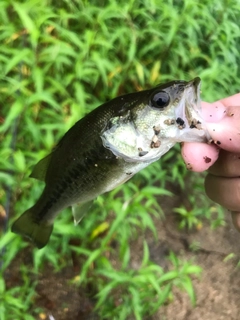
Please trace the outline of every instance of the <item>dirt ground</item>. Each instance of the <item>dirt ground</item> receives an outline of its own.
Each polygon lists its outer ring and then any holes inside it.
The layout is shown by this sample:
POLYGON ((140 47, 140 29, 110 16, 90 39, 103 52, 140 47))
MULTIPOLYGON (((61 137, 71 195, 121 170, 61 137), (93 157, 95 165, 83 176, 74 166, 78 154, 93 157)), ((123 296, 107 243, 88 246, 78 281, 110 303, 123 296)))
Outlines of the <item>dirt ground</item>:
MULTIPOLYGON (((151 260, 164 267, 168 264, 166 257, 170 250, 175 252, 183 259, 189 260, 192 259, 195 263, 203 268, 202 276, 193 280, 195 290, 197 298, 197 302, 195 308, 191 304, 188 295, 180 290, 175 290, 175 296, 173 302, 160 309, 158 313, 151 317, 146 318, 146 320, 222 320, 220 319, 236 320, 240 319, 240 270, 237 266, 240 256, 240 234, 233 227, 229 216, 226 213, 226 226, 212 231, 207 224, 199 230, 189 232, 185 231, 178 231, 176 218, 172 213, 172 208, 176 206, 179 199, 176 197, 168 200, 164 205, 167 209, 166 216, 164 220, 155 219, 159 237, 158 243, 153 241, 151 232, 147 233, 146 238, 149 245, 151 260), (193 241, 199 243, 199 250, 193 253, 189 247, 193 241), (224 259, 231 253, 235 253, 235 257, 224 262, 224 259)), ((84 292, 77 290, 76 286, 71 285, 71 281, 76 274, 73 267, 68 267, 55 274, 51 268, 46 268, 44 272, 39 275, 40 279, 37 289, 38 298, 35 300, 36 304, 44 308, 45 312, 39 315, 37 319, 64 320, 98 320, 99 318, 93 314, 93 303, 84 292)), ((131 268, 137 268, 140 264, 139 253, 141 253, 142 247, 142 239, 140 238, 132 244, 132 253, 131 268)))
POLYGON ((197 298, 196 307, 192 306, 186 293, 175 291, 175 300, 169 305, 162 308, 151 320, 222 320, 220 319, 236 320, 240 319, 240 268, 236 266, 239 260, 240 248, 240 236, 231 224, 230 217, 227 217, 227 226, 219 228, 214 232, 207 227, 203 227, 200 231, 190 234, 184 234, 176 232, 174 227, 169 233, 169 226, 171 229, 171 221, 168 226, 168 231, 163 228, 161 232, 163 241, 174 251, 187 260, 193 259, 196 264, 202 267, 203 271, 202 276, 193 280, 194 287, 197 298), (189 250, 189 246, 193 241, 197 241, 201 249, 194 253, 189 250), (224 262, 224 259, 231 253, 236 253, 234 258, 224 262))

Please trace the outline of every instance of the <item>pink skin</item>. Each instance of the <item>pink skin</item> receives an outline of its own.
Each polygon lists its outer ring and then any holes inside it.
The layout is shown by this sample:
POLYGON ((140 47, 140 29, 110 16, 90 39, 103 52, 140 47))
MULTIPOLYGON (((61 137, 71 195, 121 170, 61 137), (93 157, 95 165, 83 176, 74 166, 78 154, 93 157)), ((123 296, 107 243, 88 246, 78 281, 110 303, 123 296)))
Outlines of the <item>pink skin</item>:
POLYGON ((209 173, 206 178, 205 183, 206 194, 214 201, 231 210, 234 225, 240 232, 240 93, 213 103, 202 102, 203 116, 206 122, 207 128, 213 140, 213 144, 193 143, 184 143, 182 147, 182 156, 187 165, 190 170, 200 172, 209 169, 209 173))

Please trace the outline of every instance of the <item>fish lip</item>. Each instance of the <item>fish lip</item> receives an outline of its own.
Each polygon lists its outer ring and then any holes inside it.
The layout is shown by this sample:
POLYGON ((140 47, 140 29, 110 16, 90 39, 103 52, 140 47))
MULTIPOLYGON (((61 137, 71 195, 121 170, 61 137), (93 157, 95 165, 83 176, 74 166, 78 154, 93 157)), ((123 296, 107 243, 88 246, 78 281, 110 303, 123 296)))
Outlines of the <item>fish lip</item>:
POLYGON ((201 81, 200 77, 195 77, 194 79, 188 82, 185 88, 185 106, 184 110, 185 118, 187 121, 188 126, 190 126, 193 120, 201 118, 200 113, 201 115, 201 108, 200 91, 201 81))
POLYGON ((195 77, 194 79, 188 82, 188 85, 191 86, 198 87, 198 86, 201 82, 201 81, 200 77, 195 77))
POLYGON ((194 90, 195 99, 197 99, 197 102, 200 98, 200 91, 201 81, 200 77, 195 77, 193 80, 189 81, 187 85, 186 84, 186 89, 191 88, 195 89, 194 90))

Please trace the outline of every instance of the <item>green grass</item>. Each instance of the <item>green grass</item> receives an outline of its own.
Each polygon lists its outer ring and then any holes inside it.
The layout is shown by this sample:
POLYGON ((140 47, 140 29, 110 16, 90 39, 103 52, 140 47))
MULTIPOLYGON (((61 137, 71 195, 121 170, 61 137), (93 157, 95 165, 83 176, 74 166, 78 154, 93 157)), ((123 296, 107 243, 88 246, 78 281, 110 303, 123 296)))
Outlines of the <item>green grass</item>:
MULTIPOLYGON (((10 225, 13 219, 33 204, 41 193, 43 184, 28 177, 34 164, 51 150, 60 138, 77 120, 102 103, 118 95, 152 87, 161 82, 176 79, 188 80, 196 76, 202 77, 202 98, 210 102, 239 91, 240 83, 240 43, 239 38, 240 0, 168 1, 159 0, 131 1, 59 1, 43 0, 15 1, 3 0, 0 4, 0 79, 0 204, 5 207, 10 192, 10 225)), ((191 278, 201 270, 191 262, 185 262, 170 253, 171 270, 166 271, 150 261, 148 245, 143 239, 143 249, 142 264, 138 270, 131 270, 131 241, 151 229, 153 238, 158 239, 153 217, 161 218, 164 212, 157 200, 158 195, 171 196, 165 187, 170 183, 176 183, 189 204, 175 209, 180 218, 180 227, 194 228, 206 218, 213 227, 223 224, 223 215, 221 209, 210 208, 209 202, 198 194, 203 193, 202 176, 188 173, 183 164, 178 146, 167 153, 161 160, 140 173, 127 184, 108 194, 98 198, 92 211, 82 222, 79 228, 73 226, 70 210, 66 210, 56 219, 54 231, 48 246, 40 251, 32 249, 33 270, 37 274, 48 262, 57 272, 66 265, 70 252, 74 251, 83 261, 77 285, 85 286, 89 282, 94 283, 96 307, 99 314, 112 319, 126 319, 132 314, 137 320, 153 313, 163 304, 172 300, 172 287, 177 286, 188 292, 191 302, 195 301, 191 278), (107 255, 112 251, 111 244, 113 240, 117 243, 116 255, 119 261, 119 268, 114 267, 107 255), (77 239, 81 245, 77 246, 71 244, 71 238, 77 239), (192 187, 186 192, 186 180, 192 187), (120 297, 122 302, 116 307, 115 303, 120 297)), ((34 308, 34 290, 36 283, 30 281, 30 271, 21 266, 22 286, 5 286, 4 273, 12 264, 16 255, 30 244, 7 231, 1 234, 0 245, 2 252, 1 281, 0 288, 5 303, 0 308, 0 319, 33 319, 28 313, 34 308)))

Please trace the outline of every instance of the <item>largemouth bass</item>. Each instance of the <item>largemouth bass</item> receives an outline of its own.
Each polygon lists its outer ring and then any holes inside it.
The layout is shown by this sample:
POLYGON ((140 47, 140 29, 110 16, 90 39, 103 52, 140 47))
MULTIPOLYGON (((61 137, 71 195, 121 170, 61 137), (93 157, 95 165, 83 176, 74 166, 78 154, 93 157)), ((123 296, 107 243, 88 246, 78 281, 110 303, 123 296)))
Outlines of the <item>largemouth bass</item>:
POLYGON ((35 205, 23 213, 15 222, 12 227, 13 232, 26 236, 32 240, 39 249, 47 244, 53 228, 54 217, 66 207, 72 206, 75 224, 77 224, 90 207, 93 200, 99 195, 109 191, 122 184, 128 180, 139 171, 158 159, 172 147, 177 142, 187 141, 200 142, 207 142, 210 137, 206 129, 201 114, 200 93, 200 78, 196 78, 189 82, 183 81, 173 81, 156 87, 152 89, 124 95, 116 98, 98 107, 76 123, 63 137, 51 154, 38 162, 30 176, 37 179, 45 181, 45 187, 39 199, 35 205))

